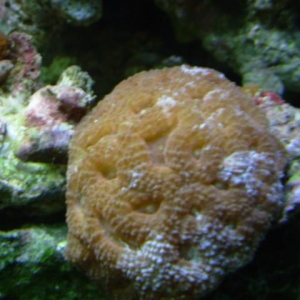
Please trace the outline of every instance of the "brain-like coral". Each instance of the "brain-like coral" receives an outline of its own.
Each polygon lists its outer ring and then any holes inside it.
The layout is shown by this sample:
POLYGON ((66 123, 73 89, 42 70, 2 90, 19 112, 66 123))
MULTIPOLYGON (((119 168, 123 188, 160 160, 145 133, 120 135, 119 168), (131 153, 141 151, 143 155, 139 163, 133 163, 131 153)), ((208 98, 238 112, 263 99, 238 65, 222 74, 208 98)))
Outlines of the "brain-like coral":
POLYGON ((68 171, 67 216, 69 231, 66 253, 68 259, 82 267, 86 273, 103 287, 112 299, 197 299, 217 286, 224 275, 247 263, 251 258, 258 244, 271 224, 280 214, 282 207, 282 187, 280 180, 285 162, 285 155, 281 145, 269 132, 267 120, 251 99, 236 86, 215 70, 184 66, 140 73, 120 83, 78 126, 71 145, 68 171))

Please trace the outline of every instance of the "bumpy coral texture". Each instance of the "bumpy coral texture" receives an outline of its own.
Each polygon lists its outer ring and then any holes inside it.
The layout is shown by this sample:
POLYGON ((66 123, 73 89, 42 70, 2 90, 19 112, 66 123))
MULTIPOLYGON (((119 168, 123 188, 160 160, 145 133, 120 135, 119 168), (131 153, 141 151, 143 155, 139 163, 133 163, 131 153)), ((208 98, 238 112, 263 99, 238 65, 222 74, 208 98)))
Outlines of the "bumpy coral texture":
POLYGON ((68 171, 67 220, 69 227, 68 244, 66 252, 68 259, 82 267, 86 273, 103 287, 112 299, 197 299, 216 287, 223 276, 248 262, 261 239, 273 220, 278 217, 282 207, 282 187, 280 181, 285 160, 281 145, 268 131, 268 122, 250 98, 221 74, 212 69, 184 66, 140 73, 120 83, 79 125, 71 145, 68 171))

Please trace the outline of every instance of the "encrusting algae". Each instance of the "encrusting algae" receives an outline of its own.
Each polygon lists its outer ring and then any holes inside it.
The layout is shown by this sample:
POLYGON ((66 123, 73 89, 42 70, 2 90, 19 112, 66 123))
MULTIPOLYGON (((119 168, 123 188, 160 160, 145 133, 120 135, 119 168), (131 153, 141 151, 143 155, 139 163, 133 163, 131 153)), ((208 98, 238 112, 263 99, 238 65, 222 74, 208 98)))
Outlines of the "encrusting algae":
POLYGON ((183 66, 139 73, 122 82, 93 109, 78 126, 71 144, 67 180, 67 219, 69 230, 66 254, 69 261, 78 264, 113 299, 197 299, 215 288, 225 275, 249 262, 260 241, 273 222, 279 218, 283 205, 281 178, 286 161, 283 147, 269 131, 268 121, 250 97, 220 73, 211 69, 183 66))

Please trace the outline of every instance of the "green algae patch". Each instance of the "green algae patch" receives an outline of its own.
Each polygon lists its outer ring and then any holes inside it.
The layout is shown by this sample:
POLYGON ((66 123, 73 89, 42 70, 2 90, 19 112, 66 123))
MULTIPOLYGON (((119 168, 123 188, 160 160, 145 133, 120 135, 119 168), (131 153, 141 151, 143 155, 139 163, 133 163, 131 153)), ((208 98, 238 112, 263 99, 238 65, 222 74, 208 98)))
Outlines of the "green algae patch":
POLYGON ((67 300, 84 299, 91 300, 100 299, 98 292, 94 286, 88 282, 86 278, 65 261, 63 253, 66 233, 66 227, 63 225, 52 227, 36 227, 6 232, 0 232, 0 299, 4 298, 28 300, 37 300, 44 299, 49 300, 60 299, 67 300))
POLYGON ((0 175, 0 210, 7 207, 24 208, 24 213, 28 215, 38 214, 39 215, 45 215, 57 212, 63 210, 64 204, 65 176, 65 166, 41 163, 25 163, 14 157, 12 153, 8 153, 7 157, 1 156, 0 159, 0 167, 2 171, 0 175))

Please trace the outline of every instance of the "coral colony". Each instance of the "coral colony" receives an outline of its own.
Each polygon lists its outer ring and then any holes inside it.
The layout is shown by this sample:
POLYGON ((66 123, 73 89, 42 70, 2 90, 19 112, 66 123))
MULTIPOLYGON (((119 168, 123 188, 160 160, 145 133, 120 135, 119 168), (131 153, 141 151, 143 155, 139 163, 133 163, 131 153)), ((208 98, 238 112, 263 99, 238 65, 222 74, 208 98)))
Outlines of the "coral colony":
POLYGON ((115 299, 197 299, 215 288, 225 275, 249 262, 260 241, 273 221, 279 219, 283 206, 283 197, 281 179, 286 161, 284 148, 270 132, 267 119, 251 98, 221 74, 211 69, 183 66, 142 72, 122 82, 93 109, 78 126, 71 144, 68 170, 67 207, 68 237, 67 258, 81 267, 94 280, 115 299))

